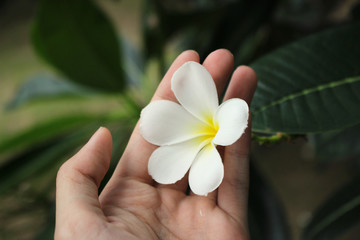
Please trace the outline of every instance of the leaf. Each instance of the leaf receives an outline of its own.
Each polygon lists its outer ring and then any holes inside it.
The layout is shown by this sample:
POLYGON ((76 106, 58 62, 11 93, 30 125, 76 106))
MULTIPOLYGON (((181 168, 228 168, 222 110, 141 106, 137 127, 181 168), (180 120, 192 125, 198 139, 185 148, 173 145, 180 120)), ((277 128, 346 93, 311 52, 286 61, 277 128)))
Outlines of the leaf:
POLYGON ((122 68, 120 49, 116 32, 110 22, 99 8, 91 1, 47 0, 40 0, 32 31, 32 41, 35 49, 38 54, 70 79, 80 84, 98 89, 110 91, 119 91, 123 89, 125 85, 125 81, 124 72, 122 68))
MULTIPOLYGON (((167 41, 177 33, 182 32, 185 38, 181 44, 181 49, 195 49, 199 54, 202 60, 211 52, 215 49, 222 48, 227 48, 232 52, 237 53, 248 36, 253 33, 269 18, 277 2, 273 0, 269 1, 264 0, 246 1, 238 0, 216 1, 193 1, 189 3, 179 0, 168 1, 160 0, 153 0, 155 6, 159 24, 149 24, 155 21, 148 21, 144 23, 145 37, 148 39, 146 43, 146 50, 152 53, 161 51, 165 41, 167 41)), ((147 13, 148 17, 145 19, 153 19, 154 15, 147 13)))
POLYGON ((0 195, 5 193, 13 187, 21 183, 28 178, 36 176, 37 173, 54 165, 59 163, 70 152, 76 148, 87 139, 90 137, 96 127, 88 125, 87 126, 75 131, 75 132, 64 137, 52 140, 45 143, 39 144, 35 147, 26 150, 6 161, 0 168, 0 195))
POLYGON ((360 48, 356 47, 360 41, 360 23, 341 27, 316 34, 281 48, 261 58, 251 65, 259 77, 258 87, 253 100, 251 109, 252 115, 252 124, 254 132, 267 133, 281 132, 299 134, 328 131, 354 125, 360 123, 360 113, 359 109, 360 101, 360 48))
POLYGON ((291 239, 288 224, 284 214, 282 206, 272 189, 267 183, 266 179, 261 175, 252 161, 250 163, 250 177, 249 200, 249 227, 251 239, 256 240, 287 240, 291 239))
POLYGON ((54 236, 55 229, 55 225, 56 211, 55 202, 53 202, 53 203, 49 209, 47 209, 47 220, 42 230, 37 233, 35 237, 31 238, 34 240, 52 239, 54 236))
POLYGON ((343 130, 338 131, 334 131, 323 133, 311 135, 309 136, 309 140, 312 144, 315 150, 316 158, 324 162, 334 161, 348 159, 360 159, 360 146, 357 139, 360 139, 360 125, 357 125, 343 130))
POLYGON ((47 98, 72 95, 77 96, 85 96, 95 92, 90 90, 74 84, 66 80, 59 77, 53 76, 46 74, 40 74, 29 79, 21 86, 16 94, 6 107, 8 111, 28 102, 36 99, 47 98))
POLYGON ((360 181, 360 176, 347 185, 343 187, 330 198, 321 206, 317 209, 308 225, 306 226, 301 239, 306 240, 325 240, 337 239, 337 237, 344 233, 356 224, 360 224, 360 187, 359 189, 360 181))
MULTIPOLYGON (((156 4, 158 5, 167 12, 175 12, 179 13, 184 12, 189 12, 204 11, 209 10, 233 3, 235 1, 234 0, 225 0, 222 1, 212 0, 205 1, 201 0, 193 0, 190 2, 185 2, 181 0, 155 0, 156 4)), ((235 0, 236 1, 240 1, 239 0, 235 0)))
MULTIPOLYGON (((214 49, 225 48, 236 54, 242 49, 243 44, 246 43, 247 38, 263 25, 270 17, 276 5, 277 1, 271 0, 255 0, 251 1, 235 1, 228 5, 221 14, 221 18, 212 25, 206 23, 200 26, 197 30, 199 31, 206 26, 210 27, 210 39, 203 39, 203 37, 198 34, 196 35, 198 40, 195 47, 192 49, 199 50, 200 56, 205 57, 213 51, 214 49), (205 43, 209 44, 206 47, 205 43)), ((239 59, 235 58, 236 64, 240 64, 239 59)))
POLYGON ((79 127, 91 121, 100 121, 99 117, 91 115, 87 115, 79 115, 67 116, 60 118, 54 119, 41 123, 7 139, 2 140, 0 143, 0 154, 3 154, 12 151, 38 144, 43 141, 47 141, 52 138, 60 136, 75 128, 75 127, 79 127))

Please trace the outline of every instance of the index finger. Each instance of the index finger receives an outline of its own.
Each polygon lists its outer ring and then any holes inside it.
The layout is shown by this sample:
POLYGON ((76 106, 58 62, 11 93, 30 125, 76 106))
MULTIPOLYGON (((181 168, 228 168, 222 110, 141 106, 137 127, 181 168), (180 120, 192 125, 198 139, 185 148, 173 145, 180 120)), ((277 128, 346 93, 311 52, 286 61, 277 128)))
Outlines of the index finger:
MULTIPOLYGON (((129 176, 144 180, 147 182, 152 182, 152 179, 149 175, 147 169, 147 162, 151 154, 157 147, 157 146, 151 144, 144 139, 141 135, 138 122, 131 136, 128 144, 125 150, 123 155, 120 160, 116 169, 113 176, 125 177, 129 177, 129 176)), ((153 97, 152 101, 157 100, 163 99, 165 100, 176 101, 175 95, 171 90, 171 80, 172 76, 176 70, 186 62, 191 61, 199 62, 199 55, 195 51, 189 50, 179 55, 175 60, 159 85, 153 97)))

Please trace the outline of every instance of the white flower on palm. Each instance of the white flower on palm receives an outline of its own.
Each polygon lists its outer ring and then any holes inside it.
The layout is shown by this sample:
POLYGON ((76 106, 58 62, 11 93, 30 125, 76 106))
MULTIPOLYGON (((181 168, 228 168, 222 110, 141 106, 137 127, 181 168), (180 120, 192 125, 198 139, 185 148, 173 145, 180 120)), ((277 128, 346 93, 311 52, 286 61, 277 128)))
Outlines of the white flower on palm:
POLYGON ((201 64, 194 62, 187 62, 175 72, 171 80, 171 88, 180 104, 166 100, 153 101, 141 111, 140 128, 141 134, 148 142, 160 146, 151 154, 148 164, 148 172, 156 182, 163 184, 172 184, 181 179, 189 171, 189 186, 196 195, 206 195, 214 190, 221 184, 224 174, 224 169, 221 157, 216 148, 217 145, 226 146, 233 144, 240 138, 247 126, 248 118, 248 105, 244 100, 236 98, 230 99, 224 102, 219 106, 219 102, 215 84, 210 74, 201 64))

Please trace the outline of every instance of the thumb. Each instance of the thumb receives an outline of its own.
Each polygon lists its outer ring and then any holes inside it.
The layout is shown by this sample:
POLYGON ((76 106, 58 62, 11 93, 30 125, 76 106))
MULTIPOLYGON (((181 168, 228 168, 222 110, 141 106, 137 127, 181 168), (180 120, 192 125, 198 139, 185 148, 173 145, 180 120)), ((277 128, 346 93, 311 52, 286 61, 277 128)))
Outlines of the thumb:
POLYGON ((71 234, 71 230, 74 226, 79 227, 78 223, 96 216, 103 215, 98 198, 98 188, 109 167, 112 150, 112 140, 111 133, 106 128, 100 127, 94 134, 84 147, 74 156, 63 164, 59 170, 57 175, 56 186, 56 230, 55 234, 58 235, 61 231, 61 235, 71 234))

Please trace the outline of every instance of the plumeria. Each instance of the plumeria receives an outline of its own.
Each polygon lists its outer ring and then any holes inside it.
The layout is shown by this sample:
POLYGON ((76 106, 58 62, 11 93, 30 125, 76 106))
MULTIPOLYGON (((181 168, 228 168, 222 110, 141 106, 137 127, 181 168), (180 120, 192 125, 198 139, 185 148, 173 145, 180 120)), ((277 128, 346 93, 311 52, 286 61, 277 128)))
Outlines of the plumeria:
POLYGON ((151 154, 148 164, 148 172, 156 182, 163 184, 172 184, 182 179, 189 170, 188 180, 191 190, 196 194, 205 196, 216 189, 221 183, 224 176, 224 169, 221 157, 216 148, 217 145, 226 146, 233 144, 240 138, 247 126, 248 118, 248 105, 244 100, 236 98, 230 99, 224 102, 219 106, 218 96, 215 84, 209 72, 201 64, 194 62, 187 62, 175 72, 171 80, 171 88, 180 104, 166 100, 153 101, 141 111, 140 130, 143 136, 148 142, 160 146, 151 154))

